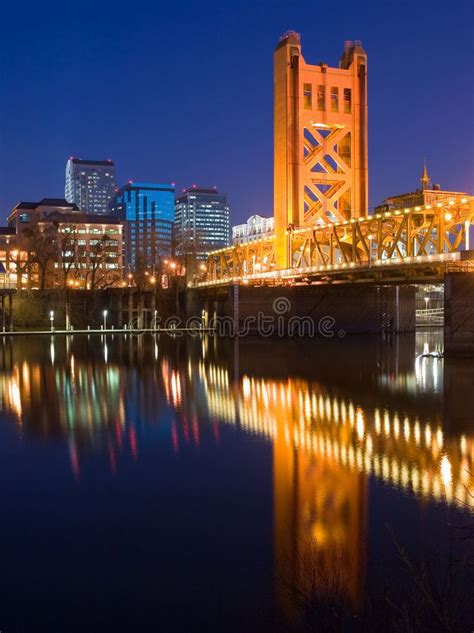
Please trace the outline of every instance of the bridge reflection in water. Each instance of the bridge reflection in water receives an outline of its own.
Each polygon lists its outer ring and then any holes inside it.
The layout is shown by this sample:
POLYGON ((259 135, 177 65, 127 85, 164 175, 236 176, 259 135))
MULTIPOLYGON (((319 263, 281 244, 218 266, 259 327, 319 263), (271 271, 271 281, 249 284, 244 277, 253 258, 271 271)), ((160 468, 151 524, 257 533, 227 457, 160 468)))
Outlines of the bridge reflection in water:
POLYGON ((273 460, 275 574, 302 591, 315 577, 308 572, 308 564, 317 564, 319 571, 318 592, 335 591, 334 562, 337 558, 339 581, 353 604, 359 602, 364 589, 365 559, 369 477, 379 480, 416 498, 474 510, 473 484, 474 437, 467 395, 473 390, 474 373, 468 364, 421 355, 440 348, 437 333, 429 332, 385 342, 376 339, 313 342, 265 341, 226 341, 205 337, 193 340, 182 338, 134 337, 102 340, 101 345, 83 338, 50 340, 46 362, 44 344, 15 342, 3 345, 0 378, 0 404, 3 414, 15 419, 22 435, 67 437, 73 474, 80 478, 82 455, 90 452, 105 456, 112 470, 120 469, 120 459, 125 454, 140 458, 139 428, 163 423, 165 410, 172 415, 169 438, 176 452, 184 442, 197 445, 205 432, 218 441, 221 426, 238 429, 272 443, 273 460))

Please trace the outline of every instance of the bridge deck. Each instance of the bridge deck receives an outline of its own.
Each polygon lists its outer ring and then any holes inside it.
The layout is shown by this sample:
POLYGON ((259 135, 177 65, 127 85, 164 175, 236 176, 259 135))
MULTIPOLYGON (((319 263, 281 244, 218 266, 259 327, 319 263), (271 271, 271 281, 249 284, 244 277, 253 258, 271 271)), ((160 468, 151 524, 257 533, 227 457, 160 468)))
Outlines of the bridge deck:
POLYGON ((201 287, 241 283, 264 284, 299 283, 348 283, 367 282, 371 283, 390 282, 403 283, 440 281, 446 272, 474 270, 472 266, 471 235, 474 222, 474 197, 470 196, 462 199, 400 210, 348 219, 341 222, 320 222, 313 226, 294 227, 290 225, 283 234, 277 234, 209 253, 206 280, 192 285, 201 287), (284 259, 277 257, 277 240, 285 240, 287 255, 284 259))
POLYGON ((362 264, 348 263, 268 271, 243 276, 227 277, 191 284, 189 286, 200 288, 231 285, 238 283, 257 285, 261 284, 272 285, 307 283, 325 284, 344 283, 425 283, 442 282, 445 272, 474 272, 474 250, 408 258, 377 260, 368 265, 366 261, 362 264))

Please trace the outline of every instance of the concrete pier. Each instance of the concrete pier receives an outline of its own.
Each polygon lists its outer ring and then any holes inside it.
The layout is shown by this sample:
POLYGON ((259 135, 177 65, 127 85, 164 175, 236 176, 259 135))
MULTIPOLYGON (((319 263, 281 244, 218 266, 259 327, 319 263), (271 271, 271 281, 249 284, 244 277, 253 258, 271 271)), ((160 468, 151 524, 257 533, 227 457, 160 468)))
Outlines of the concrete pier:
POLYGON ((470 272, 446 273, 444 289, 445 320, 444 333, 444 351, 446 356, 464 356, 469 357, 474 356, 474 274, 470 272))

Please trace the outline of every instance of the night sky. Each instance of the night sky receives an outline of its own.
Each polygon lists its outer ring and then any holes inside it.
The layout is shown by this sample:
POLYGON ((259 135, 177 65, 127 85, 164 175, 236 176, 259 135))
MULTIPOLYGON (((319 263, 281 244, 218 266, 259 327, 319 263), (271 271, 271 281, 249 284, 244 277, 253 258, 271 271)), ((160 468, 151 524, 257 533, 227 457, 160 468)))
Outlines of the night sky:
POLYGON ((2 63, 0 86, 0 222, 18 201, 64 196, 64 173, 67 156, 115 160, 119 186, 129 179, 177 183, 177 189, 194 184, 215 186, 228 193, 234 224, 254 212, 272 214, 272 148, 273 50, 283 32, 292 29, 301 32, 304 58, 309 62, 337 65, 345 39, 360 39, 368 54, 369 92, 369 163, 371 207, 386 196, 416 189, 425 155, 431 178, 446 188, 474 192, 473 127, 473 3, 466 1, 443 3, 438 1, 300 2, 272 0, 248 2, 171 2, 95 3, 84 1, 34 4, 9 2, 0 15, 0 51, 2 63))

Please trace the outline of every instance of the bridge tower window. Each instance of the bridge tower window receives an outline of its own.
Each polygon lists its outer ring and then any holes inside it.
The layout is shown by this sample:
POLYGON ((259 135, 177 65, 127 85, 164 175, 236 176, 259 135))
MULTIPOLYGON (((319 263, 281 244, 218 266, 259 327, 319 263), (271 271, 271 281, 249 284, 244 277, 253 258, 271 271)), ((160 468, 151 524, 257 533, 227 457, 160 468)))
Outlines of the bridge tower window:
POLYGON ((308 83, 304 83, 303 89, 304 103, 304 108, 307 109, 312 109, 312 84, 308 83))
POLYGON ((331 107, 331 112, 338 112, 339 110, 339 88, 337 87, 331 87, 331 93, 330 97, 331 107))
POLYGON ((351 113, 352 107, 352 92, 350 88, 344 88, 344 113, 351 113))
POLYGON ((325 86, 323 85, 318 85, 317 92, 317 110, 320 111, 325 111, 325 86))

